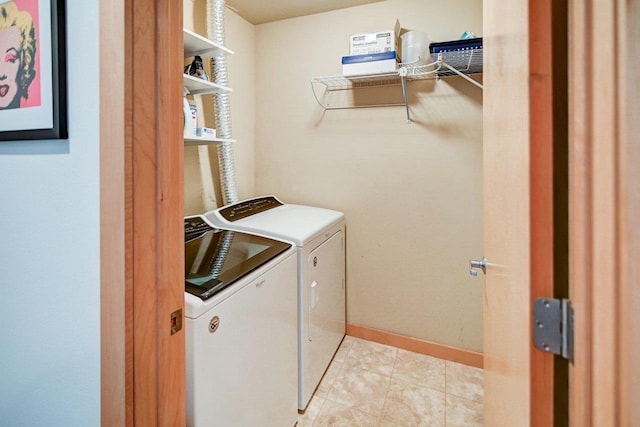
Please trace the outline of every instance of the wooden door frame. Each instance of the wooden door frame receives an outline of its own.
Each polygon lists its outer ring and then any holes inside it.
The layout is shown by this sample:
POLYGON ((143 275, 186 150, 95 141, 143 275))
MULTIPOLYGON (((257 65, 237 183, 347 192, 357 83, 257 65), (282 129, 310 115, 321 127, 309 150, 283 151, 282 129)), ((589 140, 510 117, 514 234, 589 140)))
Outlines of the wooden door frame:
MULTIPOLYGON (((529 65, 530 159, 531 289, 530 293, 531 307, 538 298, 568 298, 568 273, 566 265, 568 254, 567 241, 568 201, 567 142, 568 125, 566 45, 567 20, 567 0, 529 0, 529 65)), ((568 414, 566 408, 567 392, 566 363, 557 361, 553 355, 540 351, 532 345, 530 350, 531 400, 531 426, 562 425, 568 414)))
POLYGON ((163 425, 180 426, 185 424, 184 331, 171 334, 172 313, 184 308, 183 233, 183 144, 180 118, 182 93, 180 71, 183 63, 182 24, 182 2, 173 0, 101 0, 100 5, 100 75, 101 275, 101 425, 163 425))
MULTIPOLYGON (((535 300, 542 297, 554 297, 553 256, 554 221, 553 176, 554 171, 553 140, 553 63, 556 59, 553 55, 552 15, 551 0, 529 0, 529 68, 530 188, 531 278, 530 303, 532 308, 535 300)), ((531 408, 539 408, 530 412, 531 426, 552 426, 554 407, 551 397, 554 386, 554 356, 544 353, 531 346, 530 350, 531 408)))
MULTIPOLYGON (((640 192, 637 184, 640 180, 640 110, 635 102, 640 96, 640 85, 632 70, 640 70, 640 49, 635 41, 640 40, 640 32, 635 24, 640 21, 640 6, 638 2, 587 0, 569 0, 568 5, 569 70, 567 82, 569 98, 569 293, 575 312, 575 362, 570 366, 568 420, 559 405, 566 402, 548 399, 565 384, 555 384, 558 361, 532 348, 531 362, 532 387, 531 400, 531 426, 563 425, 580 426, 629 426, 640 420, 640 409, 631 399, 640 394, 640 363, 632 350, 640 345, 640 288, 637 281, 640 273, 640 192)), ((548 255, 553 249, 554 222, 550 213, 557 212, 556 200, 551 200, 548 190, 556 153, 546 142, 563 135, 554 134, 555 96, 563 96, 562 91, 553 91, 556 69, 551 63, 565 59, 552 54, 556 44, 549 29, 554 11, 560 1, 530 1, 531 125, 532 275, 531 279, 532 301, 540 296, 567 297, 566 292, 555 284, 553 260, 548 255)))
POLYGON ((640 409, 631 399, 640 395, 640 363, 634 351, 640 344, 640 314, 637 309, 640 304, 639 274, 640 238, 640 147, 637 136, 640 132, 640 111, 636 104, 640 91, 636 70, 640 68, 638 40, 640 35, 636 24, 640 18, 639 2, 586 0, 570 0, 570 7, 570 161, 571 167, 570 292, 575 311, 576 330, 575 343, 576 352, 570 378, 571 396, 570 406, 571 426, 631 426, 640 421, 640 409))
MULTIPOLYGON (((587 0, 570 0, 567 14, 569 23, 568 76, 569 103, 568 114, 569 142, 569 237, 569 294, 575 310, 575 362, 570 369, 569 420, 553 406, 567 403, 554 401, 554 393, 559 387, 554 378, 557 362, 550 356, 531 348, 531 384, 530 421, 532 426, 569 425, 576 426, 630 426, 640 420, 640 407, 631 400, 640 394, 640 360, 632 350, 640 346, 640 287, 640 262, 640 180, 640 112, 636 101, 640 96, 639 82, 633 71, 640 69, 639 31, 636 24, 640 19, 639 2, 587 0)), ((554 225, 555 200, 550 196, 555 153, 551 142, 554 138, 554 60, 559 59, 552 53, 554 45, 550 25, 557 1, 529 1, 529 81, 531 180, 531 303, 539 296, 565 297, 554 284, 554 225)))
POLYGON ((539 296, 570 297, 575 311, 575 360, 569 369, 569 395, 562 391, 566 384, 556 383, 559 361, 532 348, 531 359, 531 426, 565 425, 578 426, 630 426, 640 421, 640 408, 631 400, 640 394, 640 359, 632 351, 640 346, 640 285, 640 262, 640 169, 640 110, 636 101, 640 96, 640 85, 634 71, 640 69, 640 32, 635 24, 640 21, 639 2, 587 0, 569 0, 567 12, 560 1, 534 0, 530 3, 530 49, 531 197, 532 267, 531 286, 532 303, 539 296), (553 170, 565 154, 553 149, 554 138, 561 142, 569 136, 569 209, 559 215, 568 214, 569 232, 569 273, 559 272, 550 254, 558 250, 557 225, 553 218, 562 208, 549 192, 550 182, 559 179, 553 170), (556 13, 561 21, 565 12, 569 23, 567 55, 553 53, 559 39, 552 36, 556 13), (568 120, 558 122, 558 96, 565 97, 569 90, 568 120), (559 69, 552 63, 569 60, 568 81, 557 81, 559 69), (558 276, 569 278, 569 291, 556 281, 558 276), (561 130, 568 125, 569 135, 563 135, 561 130), (569 408, 568 414, 560 407, 567 404, 569 408))

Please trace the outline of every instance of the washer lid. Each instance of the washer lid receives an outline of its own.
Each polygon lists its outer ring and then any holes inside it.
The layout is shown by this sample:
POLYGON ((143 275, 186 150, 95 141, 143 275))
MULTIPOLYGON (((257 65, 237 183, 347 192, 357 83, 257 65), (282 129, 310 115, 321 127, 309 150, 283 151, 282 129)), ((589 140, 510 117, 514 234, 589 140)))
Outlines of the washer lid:
POLYGON ((227 300, 248 285, 252 284, 257 279, 280 266, 280 264, 290 257, 295 257, 295 246, 287 243, 287 249, 278 255, 270 259, 265 263, 233 281, 230 285, 213 294, 210 298, 204 299, 195 294, 185 291, 185 318, 195 319, 227 300))
POLYGON ((271 237, 292 241, 298 246, 302 246, 330 227, 336 225, 345 219, 342 212, 321 208, 301 205, 270 203, 268 209, 261 209, 250 215, 231 221, 225 218, 221 211, 251 205, 263 205, 262 201, 275 199, 272 195, 248 200, 205 213, 206 218, 217 227, 237 230, 267 235, 271 237))
MULTIPOLYGON (((207 229, 200 229, 201 233, 185 242, 185 291, 206 300, 248 274, 269 262, 269 261, 294 246, 290 243, 237 231, 223 230, 211 228, 207 229)), ((185 218, 185 229, 193 224, 197 218, 185 218)))

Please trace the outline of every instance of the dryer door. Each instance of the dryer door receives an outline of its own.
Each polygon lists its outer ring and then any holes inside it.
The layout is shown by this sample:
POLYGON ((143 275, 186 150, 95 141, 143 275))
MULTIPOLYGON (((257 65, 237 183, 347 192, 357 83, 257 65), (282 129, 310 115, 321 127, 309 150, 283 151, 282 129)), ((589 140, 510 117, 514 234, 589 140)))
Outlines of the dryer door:
POLYGON ((321 364, 330 360, 345 334, 345 260, 344 237, 343 232, 340 230, 311 252, 307 260, 309 273, 308 280, 308 311, 309 315, 308 338, 313 344, 314 354, 323 354, 321 364))

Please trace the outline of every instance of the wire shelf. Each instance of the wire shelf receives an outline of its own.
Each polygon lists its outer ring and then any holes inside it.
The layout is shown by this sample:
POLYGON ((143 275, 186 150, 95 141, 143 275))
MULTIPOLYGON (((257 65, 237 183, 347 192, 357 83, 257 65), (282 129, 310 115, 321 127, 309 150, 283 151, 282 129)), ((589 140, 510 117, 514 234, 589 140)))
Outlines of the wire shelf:
POLYGON ((421 66, 414 63, 401 63, 396 71, 387 73, 346 76, 342 75, 315 77, 311 79, 311 83, 318 83, 326 86, 326 90, 348 90, 365 87, 395 85, 399 85, 403 76, 408 81, 430 79, 451 76, 469 75, 482 73, 483 55, 482 49, 471 49, 463 51, 441 52, 432 55, 433 62, 421 66))
POLYGON ((482 89, 482 84, 468 76, 482 72, 483 56, 482 46, 463 49, 454 49, 447 51, 441 51, 430 54, 433 62, 427 64, 409 63, 401 63, 396 71, 386 73, 348 76, 341 75, 317 77, 311 79, 312 92, 318 104, 326 110, 379 107, 386 106, 405 106, 407 113, 407 121, 411 123, 407 100, 407 82, 430 79, 438 79, 443 77, 458 76, 463 78, 469 82, 482 89), (377 105, 357 106, 336 106, 330 105, 330 93, 336 91, 381 87, 386 86, 402 86, 402 103, 377 105), (324 94, 318 89, 320 87, 324 87, 324 94))

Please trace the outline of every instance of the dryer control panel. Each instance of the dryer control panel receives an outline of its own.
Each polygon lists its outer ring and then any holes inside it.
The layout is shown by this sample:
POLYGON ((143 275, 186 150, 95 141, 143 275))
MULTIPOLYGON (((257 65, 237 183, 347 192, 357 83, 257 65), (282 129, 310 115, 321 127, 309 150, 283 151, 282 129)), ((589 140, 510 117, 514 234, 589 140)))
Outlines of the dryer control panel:
POLYGON ((219 210, 220 215, 226 220, 230 222, 236 221, 264 211, 284 205, 273 196, 266 196, 240 202, 229 206, 219 210))

